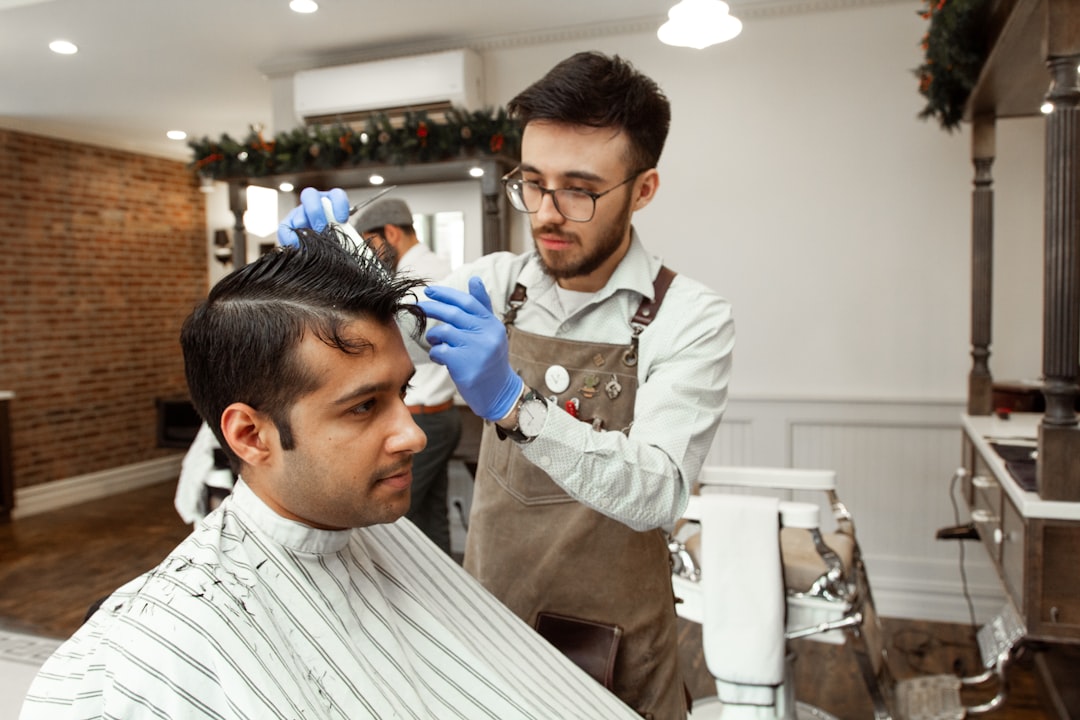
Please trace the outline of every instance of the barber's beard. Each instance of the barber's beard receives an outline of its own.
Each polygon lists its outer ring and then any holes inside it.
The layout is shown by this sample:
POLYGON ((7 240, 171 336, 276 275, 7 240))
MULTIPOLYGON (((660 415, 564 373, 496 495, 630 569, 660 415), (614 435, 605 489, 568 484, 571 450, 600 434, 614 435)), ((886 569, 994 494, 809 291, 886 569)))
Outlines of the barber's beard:
POLYGON ((577 224, 569 222, 560 227, 544 226, 533 229, 534 241, 543 271, 548 275, 556 279, 567 279, 587 276, 599 269, 621 246, 630 224, 631 216, 631 198, 628 196, 618 215, 596 236, 594 247, 586 254, 570 261, 552 264, 544 255, 535 239, 539 235, 554 235, 564 238, 581 248, 581 238, 577 233, 567 232, 564 228, 577 224))

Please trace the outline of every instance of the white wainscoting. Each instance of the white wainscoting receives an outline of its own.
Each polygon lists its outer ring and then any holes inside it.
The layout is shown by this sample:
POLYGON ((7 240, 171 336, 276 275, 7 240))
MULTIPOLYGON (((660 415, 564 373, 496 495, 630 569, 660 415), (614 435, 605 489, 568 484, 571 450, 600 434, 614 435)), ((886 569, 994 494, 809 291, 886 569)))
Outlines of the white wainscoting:
MULTIPOLYGON (((831 469, 837 472, 838 494, 854 517, 877 608, 883 616, 966 623, 971 619, 964 595, 960 555, 977 622, 985 622, 999 610, 1005 599, 997 573, 978 542, 935 540, 937 529, 956 524, 950 491, 954 473, 961 463, 961 401, 732 398, 707 463, 726 465, 757 465, 831 469)), ((957 485, 954 492, 961 524, 969 519, 957 485)))
POLYGON ((160 482, 171 481, 175 483, 179 476, 183 454, 174 454, 155 459, 32 486, 16 490, 12 517, 15 519, 109 496, 160 482))

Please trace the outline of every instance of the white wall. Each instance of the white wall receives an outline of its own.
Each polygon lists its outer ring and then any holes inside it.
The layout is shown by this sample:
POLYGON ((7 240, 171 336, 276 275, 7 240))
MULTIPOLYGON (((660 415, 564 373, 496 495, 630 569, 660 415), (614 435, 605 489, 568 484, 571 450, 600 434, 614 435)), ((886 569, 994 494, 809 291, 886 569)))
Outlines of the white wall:
MULTIPOLYGON (((620 54, 659 82, 673 103, 672 131, 660 166, 662 185, 658 198, 634 219, 647 245, 675 268, 710 284, 734 303, 738 335, 732 392, 738 396, 962 399, 969 367, 970 228, 972 176, 968 127, 950 136, 935 123, 915 118, 924 105, 911 70, 920 63, 919 40, 926 28, 916 1, 862 8, 746 19, 743 34, 729 43, 700 51, 663 46, 652 32, 487 51, 485 55, 488 102, 500 105, 562 58, 584 48, 620 54)), ((999 278, 998 295, 1016 304, 1006 318, 1020 327, 1003 327, 1004 310, 995 321, 994 336, 999 344, 1014 335, 1024 340, 994 353, 1007 363, 998 377, 1033 377, 1041 367, 1040 345, 1031 346, 1030 317, 1041 318, 1040 272, 1041 218, 1042 126, 1038 120, 1006 123, 998 130, 1002 154, 996 164, 998 231, 1028 235, 1020 250, 999 239, 999 274, 1017 271, 1013 292, 999 278)))

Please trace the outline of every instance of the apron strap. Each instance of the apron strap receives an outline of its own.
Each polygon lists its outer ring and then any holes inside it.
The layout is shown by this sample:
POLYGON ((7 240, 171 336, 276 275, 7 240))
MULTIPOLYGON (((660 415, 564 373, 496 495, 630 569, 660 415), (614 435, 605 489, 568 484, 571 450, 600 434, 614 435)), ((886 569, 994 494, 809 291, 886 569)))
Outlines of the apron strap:
POLYGON ((508 309, 503 317, 504 325, 509 326, 513 325, 520 307, 524 304, 527 298, 527 292, 524 285, 518 282, 507 301, 508 309))
POLYGON ((639 337, 648 325, 652 322, 659 310, 668 289, 676 273, 665 266, 662 266, 653 283, 654 297, 651 301, 647 297, 643 299, 630 323, 632 334, 630 346, 623 355, 623 363, 630 367, 636 366, 638 359, 639 337))
POLYGON ((646 326, 652 322, 662 303, 669 287, 676 274, 666 266, 662 266, 653 283, 654 297, 651 301, 648 297, 644 297, 630 323, 646 326))

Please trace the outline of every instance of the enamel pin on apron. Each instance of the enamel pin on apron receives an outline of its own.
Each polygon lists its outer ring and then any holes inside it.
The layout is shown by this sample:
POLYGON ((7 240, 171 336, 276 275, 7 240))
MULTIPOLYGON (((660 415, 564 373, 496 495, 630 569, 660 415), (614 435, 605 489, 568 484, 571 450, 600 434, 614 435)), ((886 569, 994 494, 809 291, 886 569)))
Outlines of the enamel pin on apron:
POLYGON ((600 380, 600 376, 591 374, 584 377, 584 385, 581 390, 581 394, 587 399, 590 399, 595 396, 600 380))

